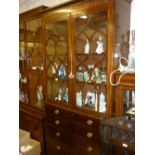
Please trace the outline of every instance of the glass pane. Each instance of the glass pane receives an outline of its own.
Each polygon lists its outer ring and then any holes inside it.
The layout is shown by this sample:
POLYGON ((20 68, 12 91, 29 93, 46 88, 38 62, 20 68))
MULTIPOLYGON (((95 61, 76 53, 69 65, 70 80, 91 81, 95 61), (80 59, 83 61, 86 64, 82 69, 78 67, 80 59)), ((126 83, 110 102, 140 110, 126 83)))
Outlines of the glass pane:
POLYGON ((75 20, 76 24, 75 35, 75 48, 76 70, 76 106, 78 107, 87 109, 99 112, 105 112, 106 110, 106 83, 107 61, 107 14, 104 12, 98 12, 100 13, 78 16, 75 20))
POLYGON ((68 44, 67 35, 67 22, 65 21, 59 21, 59 22, 52 23, 54 22, 48 23, 47 23, 45 28, 46 34, 46 59, 47 79, 47 95, 49 99, 63 103, 67 103, 68 101, 68 69, 67 65, 68 47, 67 42, 68 44))
POLYGON ((28 97, 28 92, 27 77, 27 65, 25 59, 25 38, 24 23, 20 23, 19 26, 19 99, 20 103, 27 103, 29 102, 28 97))
POLYGON ((131 90, 125 90, 123 93, 123 103, 122 101, 123 105, 123 109, 124 113, 126 113, 134 115, 135 113, 135 91, 131 90))
POLYGON ((43 68, 41 42, 41 21, 38 17, 38 19, 31 20, 27 22, 26 23, 26 45, 27 59, 29 71, 29 83, 30 99, 30 103, 35 106, 41 108, 43 107, 43 75, 42 77, 43 72, 43 68))
POLYGON ((115 15, 116 23, 115 30, 116 34, 114 48, 114 68, 118 68, 119 64, 119 59, 121 58, 122 62, 121 60, 122 65, 127 66, 124 69, 134 72, 135 70, 135 31, 132 25, 133 25, 132 21, 133 22, 135 23, 133 16, 130 16, 134 13, 133 6, 134 1, 128 2, 130 1, 125 1, 115 0, 115 15))

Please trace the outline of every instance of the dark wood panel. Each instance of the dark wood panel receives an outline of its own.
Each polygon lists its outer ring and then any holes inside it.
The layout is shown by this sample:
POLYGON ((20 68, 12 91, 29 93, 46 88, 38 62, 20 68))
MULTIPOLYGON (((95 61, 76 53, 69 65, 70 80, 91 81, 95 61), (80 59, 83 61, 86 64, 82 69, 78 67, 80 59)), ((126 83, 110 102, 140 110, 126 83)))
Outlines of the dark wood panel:
POLYGON ((69 111, 58 108, 52 105, 49 105, 47 103, 45 109, 46 107, 46 117, 55 116, 58 118, 70 119, 72 116, 72 115, 69 111))
POLYGON ((65 130, 63 129, 65 128, 56 128, 51 125, 52 124, 46 123, 46 136, 49 137, 60 140, 64 141, 66 143, 71 144, 72 142, 72 137, 71 132, 69 132, 65 130))
POLYGON ((89 141, 85 139, 80 137, 81 136, 74 136, 73 139, 73 148, 75 148, 74 152, 79 153, 81 155, 101 155, 102 151, 102 148, 100 143, 94 143, 89 141))
POLYGON ((21 109, 20 107, 19 116, 19 128, 30 132, 30 134, 31 138, 32 138, 40 142, 41 144, 41 151, 42 155, 46 155, 45 152, 46 154, 45 145, 45 130, 44 119, 44 115, 42 111, 42 113, 40 112, 37 113, 35 108, 35 110, 34 111, 32 107, 31 111, 29 106, 27 110, 26 107, 24 110, 23 106, 21 109), (39 113, 39 116, 38 114, 39 113))
POLYGON ((68 144, 63 142, 63 141, 55 139, 56 138, 46 137, 47 143, 47 155, 72 155, 71 152, 72 148, 70 144, 69 146, 68 144))
POLYGON ((98 127, 93 127, 95 128, 85 126, 83 125, 74 123, 73 128, 73 133, 83 137, 84 138, 91 141, 100 142, 101 141, 100 130, 98 127))

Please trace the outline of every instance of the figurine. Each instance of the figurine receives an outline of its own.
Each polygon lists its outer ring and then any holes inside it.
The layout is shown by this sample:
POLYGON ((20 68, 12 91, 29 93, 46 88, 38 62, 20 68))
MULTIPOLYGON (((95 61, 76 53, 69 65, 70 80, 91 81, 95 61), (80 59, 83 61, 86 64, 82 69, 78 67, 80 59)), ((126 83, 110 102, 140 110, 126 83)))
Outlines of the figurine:
POLYGON ((59 88, 59 93, 57 98, 59 102, 60 101, 62 100, 62 88, 59 88))
POLYGON ((105 96, 103 92, 101 92, 99 98, 99 112, 105 112, 106 110, 106 105, 105 96))
POLYGON ((63 65, 61 65, 59 69, 58 76, 59 74, 60 79, 65 79, 66 77, 66 73, 65 66, 63 65))
POLYGON ((92 108, 94 106, 95 102, 95 93, 88 91, 86 96, 85 105, 85 106, 90 108, 91 107, 92 108))
POLYGON ((106 82, 106 76, 105 72, 101 72, 101 76, 102 82, 106 82))
POLYGON ((84 47, 84 54, 89 54, 90 48, 89 42, 87 38, 87 42, 84 47))
POLYGON ((104 51, 104 44, 102 40, 102 37, 99 37, 99 40, 97 42, 97 47, 95 52, 98 54, 102 54, 104 51))
POLYGON ((42 107, 43 99, 43 95, 42 90, 43 92, 43 86, 41 85, 39 86, 37 86, 37 97, 38 103, 37 101, 37 106, 42 107))
POLYGON ((56 70, 54 66, 51 67, 52 73, 52 74, 56 74, 56 70))
POLYGON ((66 102, 68 102, 68 89, 67 87, 63 98, 63 100, 66 102))
POLYGON ((82 107, 82 91, 78 92, 76 94, 76 104, 78 107, 82 107))
POLYGON ((25 58, 25 51, 24 47, 21 47, 20 50, 20 58, 23 59, 25 58))
POLYGON ((85 82, 89 81, 89 75, 87 71, 85 71, 83 75, 84 81, 87 81, 85 82))
POLYGON ((82 68, 83 67, 79 67, 78 72, 76 74, 76 79, 79 81, 84 81, 84 72, 82 68))
POLYGON ((97 83, 98 84, 102 83, 103 82, 101 76, 101 71, 96 67, 93 72, 91 78, 91 80, 97 83))

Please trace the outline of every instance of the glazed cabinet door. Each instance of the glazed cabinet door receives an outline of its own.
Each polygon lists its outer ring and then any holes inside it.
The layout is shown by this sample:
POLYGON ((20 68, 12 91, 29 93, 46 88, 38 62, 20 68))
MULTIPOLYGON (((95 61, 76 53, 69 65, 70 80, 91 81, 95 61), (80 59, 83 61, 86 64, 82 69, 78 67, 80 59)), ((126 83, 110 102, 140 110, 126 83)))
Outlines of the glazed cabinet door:
POLYGON ((27 103, 31 106, 39 108, 43 108, 44 105, 43 102, 43 59, 41 37, 41 19, 38 17, 34 17, 36 18, 23 20, 20 24, 19 39, 20 39, 19 46, 19 51, 20 49, 19 56, 19 72, 20 78, 19 76, 20 89, 20 93, 19 97, 20 103, 27 103))
POLYGON ((111 91, 111 87, 109 84, 109 72, 111 69, 111 65, 112 59, 111 54, 112 52, 111 47, 111 43, 108 37, 112 37, 112 29, 109 28, 112 27, 112 23, 110 23, 112 19, 110 9, 110 7, 106 8, 107 7, 98 7, 98 10, 93 9, 82 11, 77 12, 72 14, 73 31, 74 43, 74 53, 73 60, 75 60, 73 66, 74 66, 75 82, 74 92, 75 100, 74 98, 75 103, 75 107, 82 110, 88 110, 86 111, 96 114, 102 113, 106 114, 108 110, 110 102, 110 98, 109 96, 111 91))
POLYGON ((25 24, 24 22, 20 22, 19 27, 19 102, 22 103, 28 104, 29 102, 29 96, 28 79, 28 71, 26 58, 25 49, 26 44, 25 39, 25 24))
POLYGON ((33 19, 26 21, 26 43, 27 61, 29 77, 29 91, 30 97, 29 95, 30 103, 31 105, 39 108, 43 108, 44 104, 43 103, 43 56, 42 52, 41 33, 41 18, 37 18, 33 19))
POLYGON ((69 46, 70 38, 69 33, 70 29, 68 28, 69 26, 69 15, 57 16, 52 15, 49 17, 45 17, 44 20, 44 31, 45 43, 44 41, 45 47, 45 67, 46 67, 45 71, 46 87, 45 85, 46 97, 46 101, 48 101, 48 103, 55 103, 60 105, 67 106, 69 105, 70 97, 69 95, 70 91, 70 84, 68 76, 70 72, 70 50, 69 46))

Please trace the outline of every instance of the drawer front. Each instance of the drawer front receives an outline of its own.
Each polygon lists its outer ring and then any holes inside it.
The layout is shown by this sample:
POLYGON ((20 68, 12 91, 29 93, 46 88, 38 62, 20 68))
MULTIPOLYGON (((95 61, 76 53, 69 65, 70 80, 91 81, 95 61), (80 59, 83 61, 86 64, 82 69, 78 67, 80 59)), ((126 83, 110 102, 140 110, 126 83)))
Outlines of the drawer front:
POLYGON ((102 153, 102 148, 100 143, 94 143, 78 136, 74 136, 73 139, 73 148, 76 150, 73 150, 81 155, 101 155, 102 153))
POLYGON ((86 127, 99 128, 100 124, 100 121, 93 118, 91 118, 89 117, 76 114, 73 114, 73 120, 74 122, 82 124, 88 126, 86 127))
POLYGON ((58 129, 54 127, 53 128, 50 124, 46 123, 46 136, 52 138, 63 141, 66 143, 71 144, 72 142, 72 135, 66 131, 60 128, 61 129, 58 129))
POLYGON ((86 126, 86 125, 74 123, 73 129, 73 133, 77 135, 81 136, 86 139, 89 140, 97 142, 100 142, 101 140, 100 132, 99 128, 94 128, 86 126))
POLYGON ((70 119, 71 117, 71 113, 65 110, 58 108, 55 107, 50 105, 46 105, 46 113, 52 116, 55 116, 66 119, 70 119))
POLYGON ((72 122, 69 120, 59 117, 57 117, 47 116, 46 119, 46 123, 51 124, 51 126, 56 127, 54 128, 59 128, 60 130, 60 128, 69 132, 71 132, 72 128, 72 122))
POLYGON ((57 139, 47 137, 46 140, 47 146, 46 144, 47 151, 47 155, 72 155, 71 152, 71 146, 66 144, 66 143, 61 142, 63 141, 55 140, 57 139))

